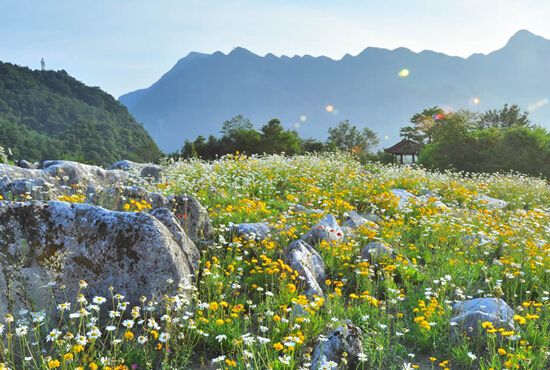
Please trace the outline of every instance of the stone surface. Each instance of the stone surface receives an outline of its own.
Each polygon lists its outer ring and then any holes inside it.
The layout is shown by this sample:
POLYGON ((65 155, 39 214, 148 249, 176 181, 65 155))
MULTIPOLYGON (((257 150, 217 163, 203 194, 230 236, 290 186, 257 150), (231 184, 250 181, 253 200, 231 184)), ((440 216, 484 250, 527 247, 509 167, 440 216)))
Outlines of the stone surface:
POLYGON ((453 336, 464 334, 470 336, 475 336, 479 334, 481 329, 481 323, 487 321, 492 323, 495 328, 503 328, 507 330, 514 330, 514 322, 513 320, 514 312, 505 301, 499 298, 477 298, 458 302, 453 305, 453 316, 451 319, 451 325, 453 336))
POLYGON ((345 225, 351 228, 357 228, 366 224, 369 228, 376 229, 380 228, 379 227, 376 223, 361 215, 355 211, 350 211, 352 212, 348 212, 345 223, 345 225))
POLYGON ((409 201, 416 198, 416 196, 409 192, 403 189, 391 189, 391 193, 395 196, 398 197, 398 209, 402 209, 406 207, 409 201))
POLYGON ((382 259, 387 258, 393 258, 395 255, 393 248, 386 244, 381 242, 371 242, 366 245, 361 251, 360 255, 363 260, 366 260, 373 264, 379 263, 382 259))
POLYGON ((479 201, 488 209, 491 210, 498 210, 506 208, 508 206, 508 202, 495 198, 485 195, 481 195, 476 199, 479 201))
POLYGON ((302 239, 307 242, 313 244, 317 244, 323 241, 331 242, 334 241, 342 241, 344 237, 343 231, 338 224, 336 219, 332 214, 328 214, 315 225, 302 239))
POLYGON ((162 168, 157 165, 149 163, 137 163, 132 161, 126 160, 123 160, 116 162, 109 167, 109 170, 115 170, 132 171, 138 174, 142 177, 147 178, 152 178, 158 181, 162 176, 162 168))
POLYGON ((114 186, 89 195, 86 200, 87 203, 98 205, 108 209, 117 210, 122 210, 125 203, 132 199, 138 202, 144 200, 151 206, 151 210, 159 208, 168 208, 174 215, 189 238, 195 242, 208 239, 210 238, 213 231, 211 221, 206 209, 199 203, 197 199, 191 196, 180 195, 165 197, 161 193, 151 192, 142 187, 136 186, 114 186))
POLYGON ((167 203, 166 208, 170 209, 178 220, 187 234, 193 241, 208 240, 212 237, 213 231, 212 223, 207 211, 195 197, 186 195, 175 195, 167 198, 167 203))
POLYGON ((39 169, 28 169, 4 164, 0 164, 0 192, 5 198, 9 199, 9 192, 15 189, 21 189, 25 187, 35 187, 42 186, 42 189, 35 189, 31 195, 35 199, 52 199, 60 195, 73 194, 77 191, 87 194, 95 192, 106 187, 122 184, 129 179, 127 172, 116 170, 106 170, 100 167, 88 165, 70 161, 44 161, 39 169))
POLYGON ((324 295, 322 288, 326 279, 325 267, 323 259, 314 248, 303 240, 296 240, 289 245, 285 250, 285 259, 288 265, 299 273, 301 285, 305 288, 305 294, 311 297, 315 295, 320 296, 324 295))
POLYGON ((312 358, 311 370, 322 370, 351 369, 355 369, 358 363, 358 358, 363 346, 361 339, 362 332, 360 328, 348 321, 337 328, 329 334, 326 341, 320 341, 315 347, 312 358), (342 355, 345 351, 347 354, 347 365, 341 364, 342 355))
POLYGON ((270 232, 269 226, 265 223, 242 223, 240 224, 235 224, 231 225, 231 230, 235 235, 243 237, 248 240, 252 240, 261 241, 267 238, 270 232))
MULTIPOLYGON (((167 215, 164 210, 156 213, 164 222, 147 213, 116 212, 89 205, 52 201, 47 203, 36 201, 21 203, 0 201, 0 267, 0 285, 8 285, 8 292, 16 306, 30 306, 46 309, 53 301, 65 301, 65 294, 56 288, 53 294, 45 287, 50 281, 65 285, 68 296, 73 297, 78 289, 79 281, 84 279, 89 285, 85 294, 110 297, 109 287, 113 286, 115 292, 122 294, 131 304, 138 304, 141 295, 158 297, 170 290, 167 279, 172 279, 175 285, 192 286, 193 267, 197 264, 198 254, 191 243, 178 234, 179 230, 172 220, 166 221, 167 215)), ((0 304, 0 309, 7 309, 0 304)))

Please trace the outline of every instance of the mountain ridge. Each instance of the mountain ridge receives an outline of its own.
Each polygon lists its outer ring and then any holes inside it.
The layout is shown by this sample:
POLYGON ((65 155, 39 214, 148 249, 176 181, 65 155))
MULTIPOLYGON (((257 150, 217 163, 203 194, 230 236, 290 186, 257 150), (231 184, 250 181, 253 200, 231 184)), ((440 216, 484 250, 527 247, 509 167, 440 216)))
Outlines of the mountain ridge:
MULTIPOLYGON (((186 139, 218 133, 223 121, 241 113, 260 125, 274 117, 279 117, 290 128, 295 128, 301 135, 323 138, 328 127, 333 126, 340 120, 349 119, 360 126, 369 126, 391 141, 396 139, 399 127, 406 125, 411 115, 427 106, 439 105, 448 108, 490 109, 506 103, 517 103, 524 108, 550 95, 550 77, 543 83, 538 76, 550 75, 550 41, 525 30, 520 30, 513 35, 503 47, 487 54, 475 53, 465 58, 427 50, 416 52, 404 47, 389 49, 369 46, 355 56, 348 54, 337 60, 324 56, 276 56, 271 53, 261 56, 239 46, 226 54, 219 51, 211 54, 192 52, 178 62, 151 86, 122 95, 119 99, 138 120, 142 122, 162 149, 170 151, 179 149, 186 139), (399 72, 406 69, 410 72, 407 77, 399 77, 399 72), (327 113, 328 105, 335 108, 327 113)), ((550 125, 550 120, 544 118, 550 111, 545 105, 535 115, 535 119, 546 125, 550 125)))

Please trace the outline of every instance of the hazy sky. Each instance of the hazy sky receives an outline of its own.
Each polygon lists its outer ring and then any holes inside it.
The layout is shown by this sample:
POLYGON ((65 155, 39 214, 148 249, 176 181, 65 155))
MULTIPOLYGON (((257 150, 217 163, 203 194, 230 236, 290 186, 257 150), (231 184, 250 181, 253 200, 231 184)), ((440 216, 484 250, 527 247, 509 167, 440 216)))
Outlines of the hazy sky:
POLYGON ((465 57, 475 52, 487 53, 503 46, 511 35, 521 28, 550 39, 550 0, 389 0, 366 1, 356 0, 157 0, 96 0, 92 1, 64 0, 0 0, 0 60, 37 68, 43 55, 49 69, 64 69, 87 84, 101 87, 117 97, 123 93, 150 85, 190 51, 213 52, 217 50, 228 52, 235 46, 243 46, 260 55, 268 53, 291 55, 297 54, 326 55, 337 59, 348 53, 355 55, 368 46, 392 48, 404 46, 416 51, 427 49, 465 57))

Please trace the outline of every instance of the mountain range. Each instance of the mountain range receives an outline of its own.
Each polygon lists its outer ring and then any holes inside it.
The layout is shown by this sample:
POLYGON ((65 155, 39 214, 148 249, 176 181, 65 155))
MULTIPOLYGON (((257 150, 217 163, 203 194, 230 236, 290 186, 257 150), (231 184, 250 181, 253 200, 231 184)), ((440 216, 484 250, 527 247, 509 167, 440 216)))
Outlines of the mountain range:
POLYGON ((150 87, 125 94, 119 99, 146 128, 163 151, 180 150, 185 139, 193 139, 199 135, 218 134, 223 122, 240 113, 249 118, 259 127, 272 118, 278 118, 289 128, 294 128, 304 137, 325 138, 328 128, 347 118, 358 127, 369 127, 379 134, 382 146, 389 146, 398 138, 399 128, 408 124, 411 116, 427 107, 438 106, 452 110, 467 108, 475 111, 497 108, 507 103, 516 104, 530 112, 533 123, 550 127, 550 41, 523 29, 511 37, 504 47, 488 54, 474 54, 467 58, 446 55, 432 51, 414 52, 406 48, 388 49, 368 47, 356 56, 346 55, 338 61, 327 57, 258 55, 239 47, 226 54, 219 52, 208 54, 193 52, 180 60, 172 68, 150 87))

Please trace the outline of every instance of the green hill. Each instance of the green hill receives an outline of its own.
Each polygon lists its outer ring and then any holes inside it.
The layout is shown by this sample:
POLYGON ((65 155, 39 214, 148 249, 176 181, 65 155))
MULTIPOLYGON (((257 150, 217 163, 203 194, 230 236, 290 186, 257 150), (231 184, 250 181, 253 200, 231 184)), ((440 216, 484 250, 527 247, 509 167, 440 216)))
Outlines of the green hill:
POLYGON ((159 157, 160 151, 145 129, 128 113, 127 109, 111 96, 97 87, 89 87, 70 76, 64 71, 37 71, 7 63, 0 62, 0 145, 11 150, 14 158, 20 158, 30 160, 55 159, 69 159, 84 162, 105 165, 124 158, 139 162, 154 161, 159 157))

